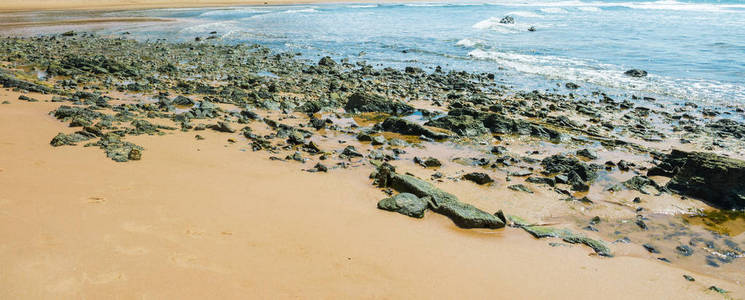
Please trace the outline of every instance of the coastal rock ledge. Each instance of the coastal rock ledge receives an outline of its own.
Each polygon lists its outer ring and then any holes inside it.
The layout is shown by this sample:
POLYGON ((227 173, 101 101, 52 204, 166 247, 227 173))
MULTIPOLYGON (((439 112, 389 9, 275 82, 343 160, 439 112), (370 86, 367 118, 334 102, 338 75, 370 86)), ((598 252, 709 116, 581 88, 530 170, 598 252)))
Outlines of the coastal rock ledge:
POLYGON ((745 209, 745 161, 726 157, 712 153, 696 152, 686 152, 674 149, 670 154, 665 156, 659 164, 648 171, 648 176, 664 176, 672 178, 665 187, 671 190, 686 195, 699 198, 714 206, 725 209, 745 209))

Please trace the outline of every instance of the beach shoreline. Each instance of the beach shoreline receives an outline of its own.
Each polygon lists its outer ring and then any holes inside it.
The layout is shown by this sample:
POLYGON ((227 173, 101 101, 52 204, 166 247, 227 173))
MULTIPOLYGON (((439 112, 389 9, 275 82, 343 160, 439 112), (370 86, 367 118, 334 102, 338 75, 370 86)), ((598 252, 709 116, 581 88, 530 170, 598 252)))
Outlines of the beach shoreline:
MULTIPOLYGON (((745 296, 741 279, 743 225, 738 214, 730 222, 712 224, 705 212, 729 205, 718 198, 701 199, 669 186, 670 182, 710 189, 680 174, 711 171, 695 159, 704 150, 717 167, 711 174, 745 169, 738 148, 707 149, 713 139, 741 146, 733 124, 710 118, 685 128, 659 128, 656 124, 705 114, 703 108, 686 106, 674 112, 653 99, 576 96, 572 93, 524 92, 500 85, 494 73, 380 67, 336 57, 309 58, 258 44, 223 44, 218 31, 199 35, 184 42, 130 40, 129 33, 114 37, 67 30, 63 33, 1 39, 0 92, 0 232, 0 287, 2 298, 101 298, 113 294, 128 298, 276 297, 281 298, 489 298, 713 298, 745 296), (421 215, 383 202, 407 193, 418 202, 421 215), (684 173, 680 161, 691 166, 684 173)), ((713 189, 738 189, 738 182, 724 178, 713 189)))
MULTIPOLYGON (((239 146, 226 142, 223 132, 201 132, 205 140, 195 144, 192 133, 177 133, 161 137, 143 136, 131 140, 144 146, 148 158, 125 164, 114 163, 98 151, 80 147, 50 148, 47 137, 68 129, 46 113, 60 106, 47 95, 28 93, 43 102, 32 103, 16 100, 0 106, 0 183, 0 236, 4 242, 0 249, 0 296, 4 298, 105 298, 114 295, 125 298, 153 297, 186 299, 210 297, 234 298, 253 297, 288 298, 488 298, 496 295, 507 298, 532 298, 615 299, 642 298, 717 299, 721 296, 706 289, 711 285, 721 286, 737 296, 745 293, 738 284, 633 256, 602 259, 576 247, 550 247, 515 228, 497 232, 458 229, 446 218, 430 214, 420 222, 373 208, 381 193, 365 181, 366 169, 357 167, 323 174, 300 172, 296 166, 274 162, 262 155, 238 151, 239 146), (692 284, 683 279, 682 274, 692 275, 698 281, 692 284), (16 129, 19 122, 26 124, 23 131, 16 129)), ((20 94, 2 90, 1 99, 15 99, 20 94)))
POLYGON ((0 4, 0 13, 9 13, 43 11, 111 11, 155 9, 203 8, 214 7, 249 6, 264 5, 271 6, 294 5, 329 4, 348 3, 381 3, 426 2, 425 0, 407 0, 403 1, 389 0, 376 1, 372 0, 357 0, 353 1, 343 0, 275 0, 271 1, 253 0, 202 0, 190 1, 186 0, 170 1, 165 0, 151 1, 138 0, 134 1, 117 0, 97 1, 93 4, 86 0, 54 1, 33 0, 29 1, 10 0, 0 4))

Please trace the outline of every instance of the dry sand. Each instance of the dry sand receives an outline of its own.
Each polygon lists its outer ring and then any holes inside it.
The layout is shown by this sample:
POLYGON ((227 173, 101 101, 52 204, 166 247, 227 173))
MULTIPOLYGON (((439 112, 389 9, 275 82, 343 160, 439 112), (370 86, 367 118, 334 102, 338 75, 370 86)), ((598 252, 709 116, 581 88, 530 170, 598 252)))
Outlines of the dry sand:
MULTIPOLYGON (((147 8, 168 8, 191 7, 227 6, 236 5, 278 5, 319 3, 344 2, 394 2, 393 0, 376 1, 360 0, 351 1, 339 0, 268 0, 264 1, 260 0, 2 0, 0 3, 0 12, 5 11, 23 11, 46 10, 113 10, 147 8)), ((415 2, 414 1, 396 1, 395 2, 415 2)))
MULTIPOLYGON (((59 104, 20 102, 16 93, 0 90, 0 101, 9 100, 11 104, 0 105, 0 299, 42 298, 51 299, 109 298, 138 299, 233 298, 517 298, 722 299, 721 295, 705 290, 712 284, 725 288, 736 298, 744 296, 743 287, 643 258, 627 257, 599 258, 583 247, 550 247, 519 230, 509 228, 495 231, 458 229, 445 217, 430 213, 420 221, 376 209, 375 204, 383 195, 366 180, 369 169, 357 167, 318 175, 300 171, 298 164, 270 161, 265 153, 243 152, 241 144, 227 144, 225 134, 204 132, 205 141, 196 141, 191 133, 178 133, 160 137, 137 136, 129 139, 147 149, 144 160, 126 163, 113 163, 97 149, 78 147, 51 148, 49 141, 56 133, 73 131, 47 114, 59 104), (681 275, 692 274, 698 281, 689 283, 681 275)), ((42 100, 49 96, 31 95, 42 100)))

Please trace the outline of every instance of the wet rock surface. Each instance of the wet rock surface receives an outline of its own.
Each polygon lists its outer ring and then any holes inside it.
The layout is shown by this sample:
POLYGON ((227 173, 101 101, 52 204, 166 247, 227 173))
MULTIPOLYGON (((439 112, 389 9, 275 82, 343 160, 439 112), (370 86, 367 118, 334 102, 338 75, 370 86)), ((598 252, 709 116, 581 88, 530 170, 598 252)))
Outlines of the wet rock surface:
POLYGON ((414 108, 407 104, 396 101, 389 100, 382 96, 375 94, 363 92, 357 92, 350 96, 344 108, 348 113, 375 112, 386 113, 392 115, 407 115, 414 112, 414 108))
POLYGON ((404 215, 417 218, 423 218, 425 210, 428 208, 430 198, 427 197, 421 198, 413 194, 407 193, 401 193, 392 197, 381 200, 378 204, 378 208, 380 209, 397 212, 404 215))
POLYGON ((437 188, 433 185, 423 180, 410 175, 404 175, 395 173, 395 168, 387 164, 385 164, 378 168, 376 181, 380 187, 390 187, 401 193, 410 193, 419 197, 428 197, 430 209, 449 218, 458 226, 462 228, 487 228, 494 229, 501 228, 505 226, 504 222, 495 216, 466 203, 460 202, 457 197, 441 190, 437 188))
POLYGON ((648 175, 668 176, 672 177, 665 187, 679 193, 704 199, 716 206, 728 209, 745 209, 745 165, 745 161, 725 157, 711 153, 695 152, 685 152, 674 149, 670 154, 665 156, 657 166, 649 170, 648 175))

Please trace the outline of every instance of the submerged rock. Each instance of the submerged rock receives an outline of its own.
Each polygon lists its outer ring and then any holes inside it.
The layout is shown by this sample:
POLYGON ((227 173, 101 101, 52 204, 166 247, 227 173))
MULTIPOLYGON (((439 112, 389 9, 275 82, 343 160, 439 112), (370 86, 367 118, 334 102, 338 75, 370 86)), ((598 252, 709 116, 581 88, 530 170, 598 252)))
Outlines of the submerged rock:
POLYGON ((728 209, 745 209, 745 161, 729 158, 712 153, 696 152, 687 152, 674 150, 655 167, 648 170, 648 176, 656 176, 654 175, 673 177, 665 186, 671 190, 686 195, 699 198, 717 207, 728 209))
POLYGON ((414 108, 411 106, 399 101, 391 100, 376 94, 357 92, 350 96, 347 103, 344 108, 347 113, 375 112, 386 113, 392 115, 408 115, 414 113, 414 108))
POLYGON ((511 16, 506 16, 501 19, 500 19, 499 23, 504 24, 515 24, 515 21, 513 17, 511 16))
POLYGON ((659 254, 660 252, 656 247, 650 244, 643 244, 642 246, 649 252, 655 254, 659 254))
POLYGON ((622 185, 627 188, 638 191, 644 194, 649 194, 648 188, 651 187, 657 190, 658 194, 666 191, 665 187, 661 186, 651 179, 645 176, 637 175, 628 180, 623 182, 622 185))
POLYGON ((404 215, 417 218, 423 218, 425 210, 428 208, 429 197, 420 198, 413 194, 409 193, 400 193, 392 197, 381 200, 377 205, 379 209, 397 212, 404 215))
POLYGON ((640 77, 645 77, 648 75, 647 71, 642 70, 638 69, 631 69, 626 71, 625 70, 624 74, 631 77, 642 78, 640 77))
POLYGON ((683 256, 689 256, 693 254, 694 250, 688 246, 686 245, 680 245, 675 248, 678 253, 683 256))
POLYGON ((512 222, 514 226, 521 228, 532 235, 536 238, 546 238, 550 237, 559 238, 568 243, 575 244, 583 244, 594 250, 598 255, 603 256, 611 257, 613 256, 611 251, 604 242, 573 233, 569 230, 529 224, 518 217, 510 216, 509 218, 512 222))
POLYGON ((514 191, 530 193, 531 195, 533 192, 533 191, 529 189, 529 188, 522 184, 514 184, 516 185, 512 185, 508 186, 509 189, 514 191))

